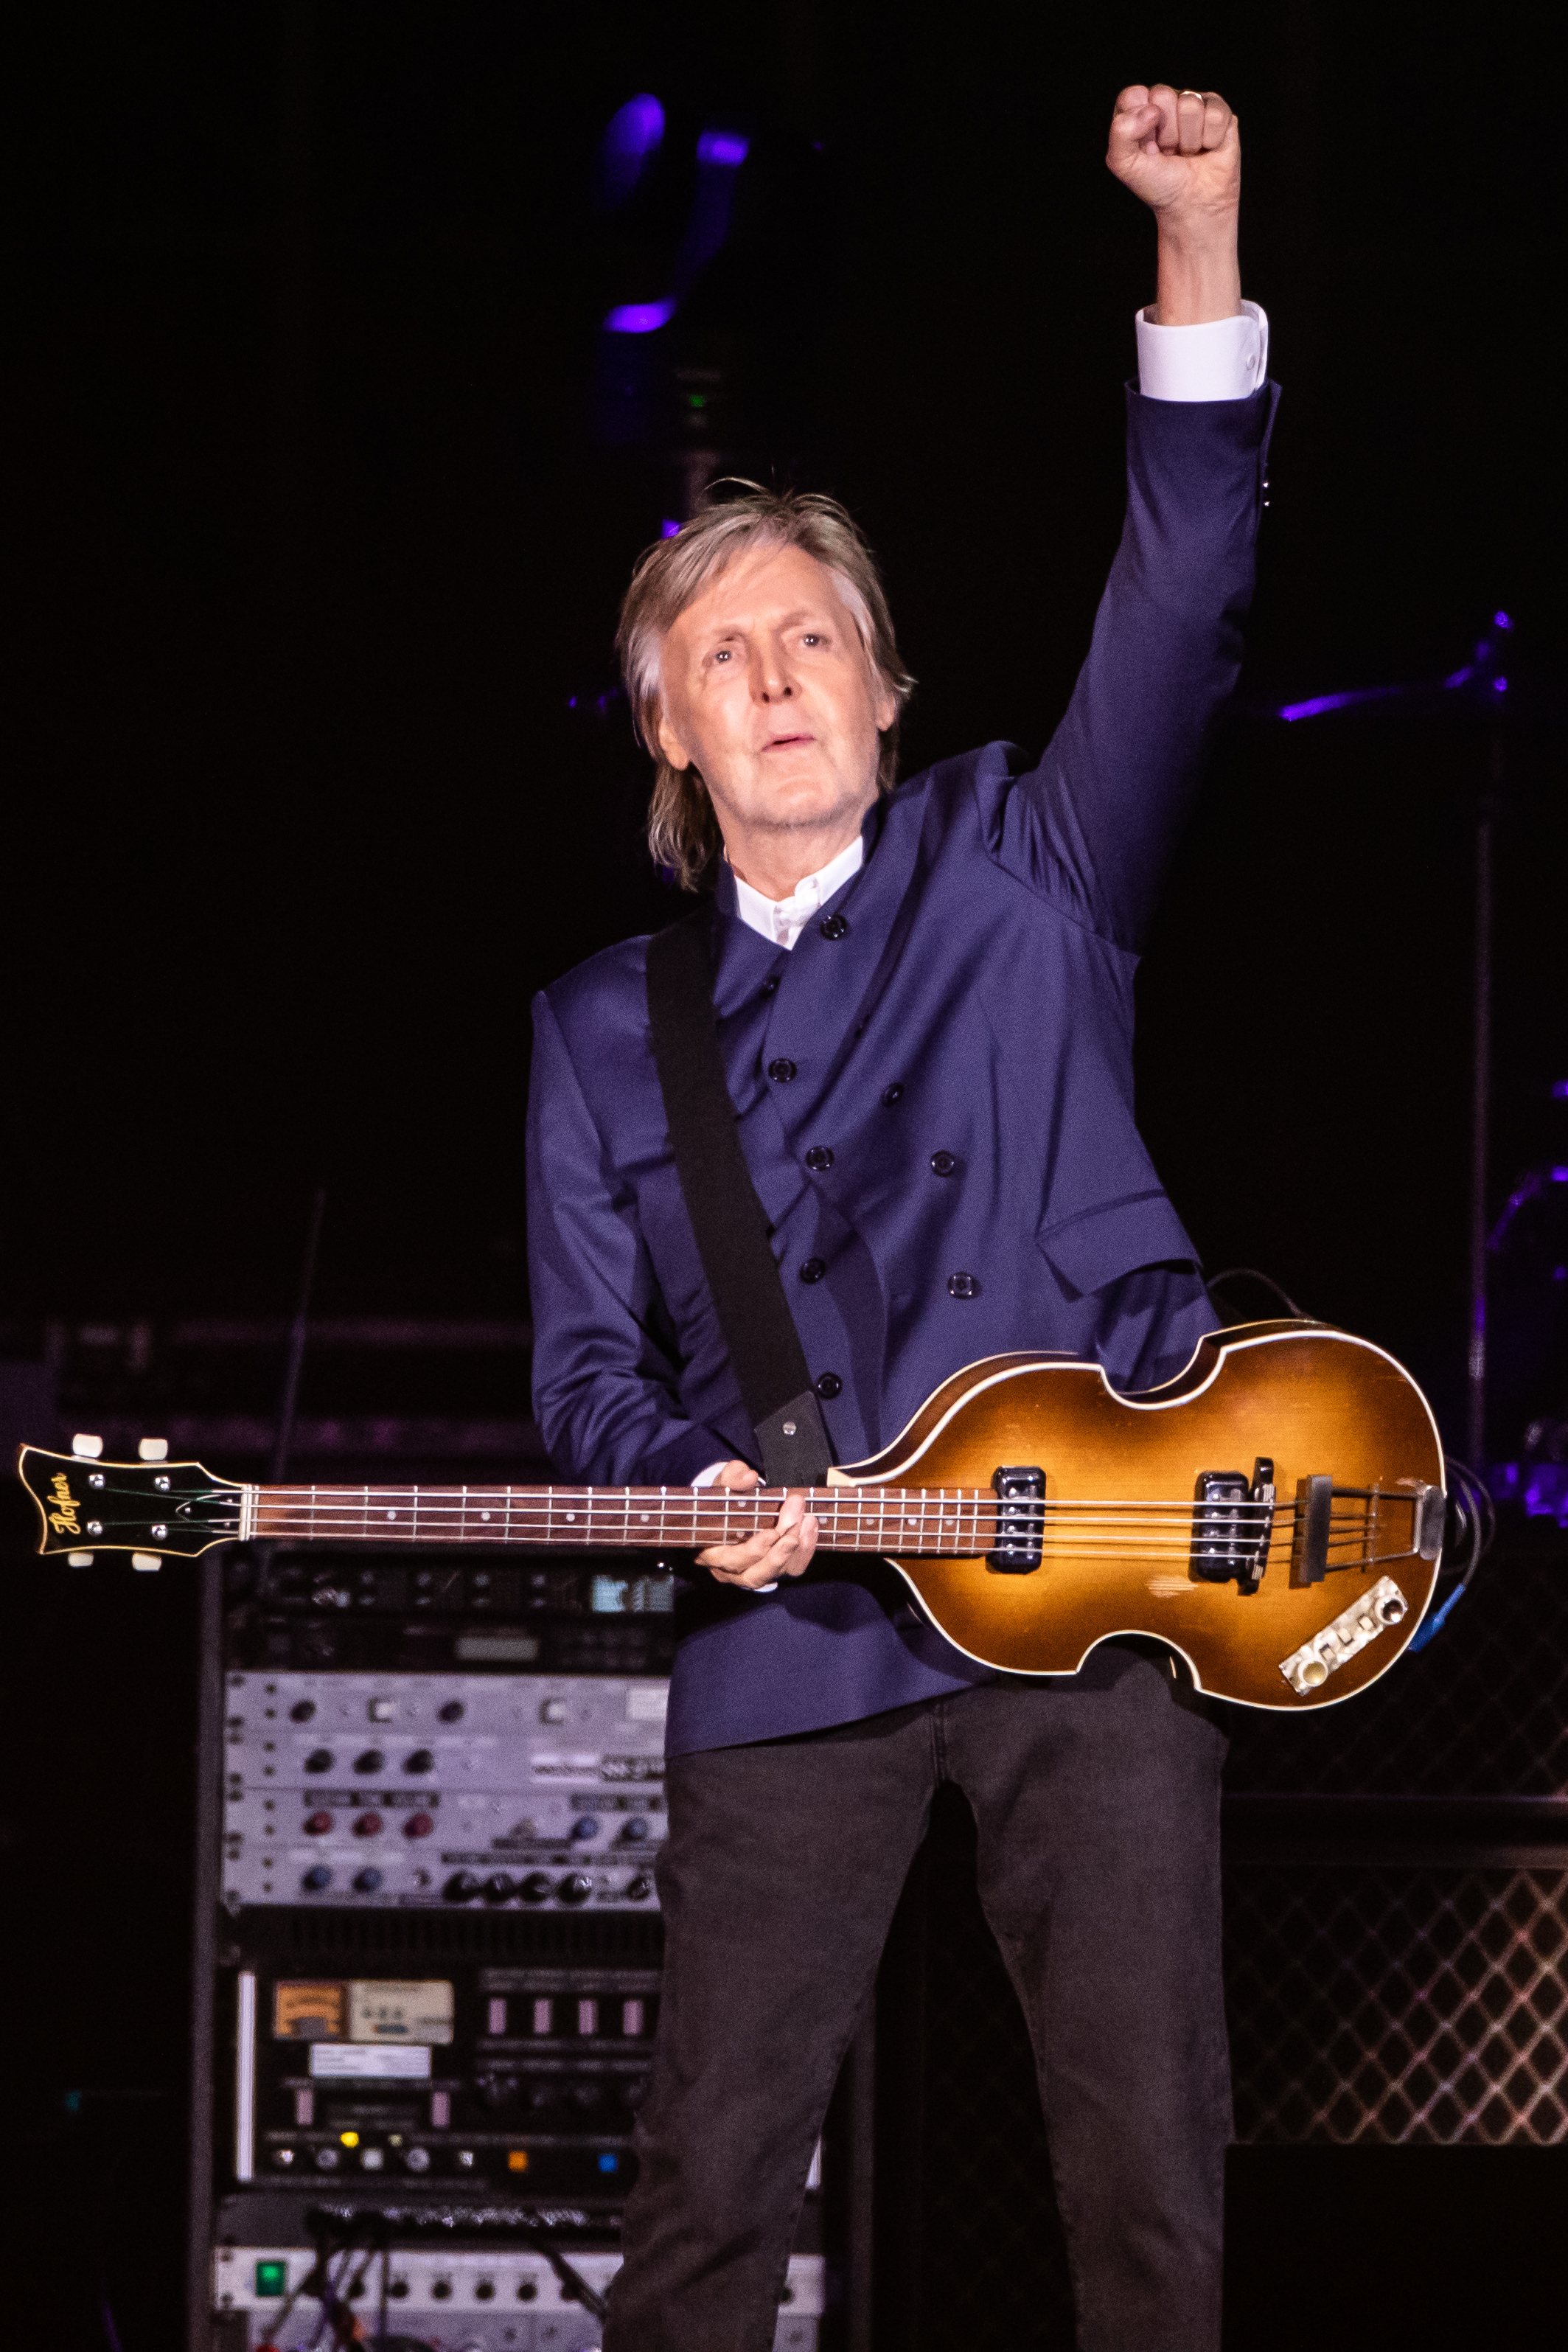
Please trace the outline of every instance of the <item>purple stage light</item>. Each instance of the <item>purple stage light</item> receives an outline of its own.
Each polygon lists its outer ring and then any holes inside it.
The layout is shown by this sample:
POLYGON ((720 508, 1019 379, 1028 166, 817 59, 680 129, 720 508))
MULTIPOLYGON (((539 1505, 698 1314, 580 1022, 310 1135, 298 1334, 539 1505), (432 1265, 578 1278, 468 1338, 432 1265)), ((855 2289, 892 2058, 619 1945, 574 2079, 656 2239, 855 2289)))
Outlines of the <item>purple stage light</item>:
POLYGON ((1475 674, 1476 665, 1472 663, 1465 666, 1444 679, 1444 688, 1452 689, 1468 683, 1475 674))
POLYGON ((1505 694, 1509 689, 1509 682, 1506 677, 1499 677, 1492 681, 1493 692, 1500 694, 1505 694))
POLYGON ((1568 1101, 1568 1078, 1552 1083, 1551 1089, 1552 1099, 1568 1101))
POLYGON ((749 142, 740 134, 720 131, 706 131, 699 135, 696 150, 696 160, 702 164, 714 164, 728 168, 738 168, 747 159, 749 150, 749 142))
POLYGON ((667 324, 674 313, 676 306, 673 297, 659 302, 621 305, 612 310, 603 321, 605 331, 624 334, 642 334, 656 331, 667 324))
POLYGON ((1399 695, 1404 689, 1397 687, 1381 687, 1320 696, 1281 707, 1278 714, 1282 720, 1292 721, 1329 711, 1399 695))
POLYGON ((604 136, 606 147, 618 153, 644 157, 661 143, 665 127, 664 110, 656 96, 643 92, 628 100, 612 118, 604 136))
POLYGON ((1493 616, 1494 625, 1505 632, 1511 630, 1513 625, 1510 615, 1506 612, 1499 610, 1493 616))
POLYGON ((665 519, 661 523, 660 535, 661 539, 670 539, 679 535, 681 525, 677 520, 665 519))

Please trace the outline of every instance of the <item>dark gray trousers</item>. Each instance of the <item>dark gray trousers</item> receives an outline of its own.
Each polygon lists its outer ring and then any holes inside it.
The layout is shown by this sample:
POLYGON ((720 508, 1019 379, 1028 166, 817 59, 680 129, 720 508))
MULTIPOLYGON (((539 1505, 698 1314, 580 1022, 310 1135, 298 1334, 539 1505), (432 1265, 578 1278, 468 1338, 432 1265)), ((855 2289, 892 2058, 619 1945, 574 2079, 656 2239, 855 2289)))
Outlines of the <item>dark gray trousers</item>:
POLYGON ((887 1931, 939 1782, 956 1781, 977 1820, 979 1895, 1030 2024, 1084 2352, 1214 2352, 1219 2342, 1223 2152, 1232 2126, 1219 1963, 1218 1779, 1226 1743, 1206 1717, 1179 1704, 1167 1671, 1133 1650, 1103 1648, 1074 1679, 994 1685, 803 1738, 685 1755, 669 1765, 669 1836, 657 1870, 668 1944, 651 2085, 636 2126, 641 2174, 626 2211, 625 2263, 612 2289, 604 2352, 768 2352, 810 2158, 843 2055, 866 2007, 887 1931))

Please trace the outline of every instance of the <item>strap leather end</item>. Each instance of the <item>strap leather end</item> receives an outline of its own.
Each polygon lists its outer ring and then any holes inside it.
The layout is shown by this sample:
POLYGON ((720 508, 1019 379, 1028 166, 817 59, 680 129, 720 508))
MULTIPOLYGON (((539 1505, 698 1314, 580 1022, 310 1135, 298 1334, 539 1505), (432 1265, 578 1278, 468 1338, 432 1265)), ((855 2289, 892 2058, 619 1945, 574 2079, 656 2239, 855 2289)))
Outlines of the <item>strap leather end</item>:
POLYGON ((770 1486, 813 1486, 821 1483, 834 1458, 818 1399, 810 1388, 755 1425, 765 1481, 770 1486))

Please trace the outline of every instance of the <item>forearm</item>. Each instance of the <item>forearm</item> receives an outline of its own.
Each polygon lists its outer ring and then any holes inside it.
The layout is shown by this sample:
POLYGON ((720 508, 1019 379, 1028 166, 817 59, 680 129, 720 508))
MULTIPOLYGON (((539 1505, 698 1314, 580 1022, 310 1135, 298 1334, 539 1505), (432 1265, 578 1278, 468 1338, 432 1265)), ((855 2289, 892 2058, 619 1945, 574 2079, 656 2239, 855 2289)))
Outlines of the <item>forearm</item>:
POLYGON ((1228 217, 1158 218, 1156 301, 1150 323, 1168 327, 1198 325, 1234 316, 1241 310, 1241 289, 1235 208, 1228 208, 1228 217))
POLYGON ((1138 950, 1218 712, 1233 688, 1241 653, 1241 625, 1251 594, 1255 538, 1273 394, 1189 404, 1129 394, 1128 501, 1122 540, 1096 619, 1091 647, 1063 719, 1037 771, 1019 778, 1011 796, 1002 846, 1003 864, 1089 929, 1126 950, 1138 950))

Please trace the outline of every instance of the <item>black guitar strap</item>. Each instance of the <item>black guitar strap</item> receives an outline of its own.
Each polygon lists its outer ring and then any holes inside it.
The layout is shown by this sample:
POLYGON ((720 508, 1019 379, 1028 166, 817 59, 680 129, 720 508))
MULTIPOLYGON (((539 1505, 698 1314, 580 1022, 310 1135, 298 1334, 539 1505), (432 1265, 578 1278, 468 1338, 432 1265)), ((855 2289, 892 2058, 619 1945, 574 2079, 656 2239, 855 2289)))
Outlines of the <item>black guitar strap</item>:
POLYGON ((745 1407, 756 1433, 763 1475, 770 1486, 818 1486, 832 1460, 831 1444, 768 1237, 770 1228, 744 1159, 720 1055, 713 1005, 710 910, 706 906, 653 938, 647 953, 647 991, 652 1042, 682 1192, 745 1407))

